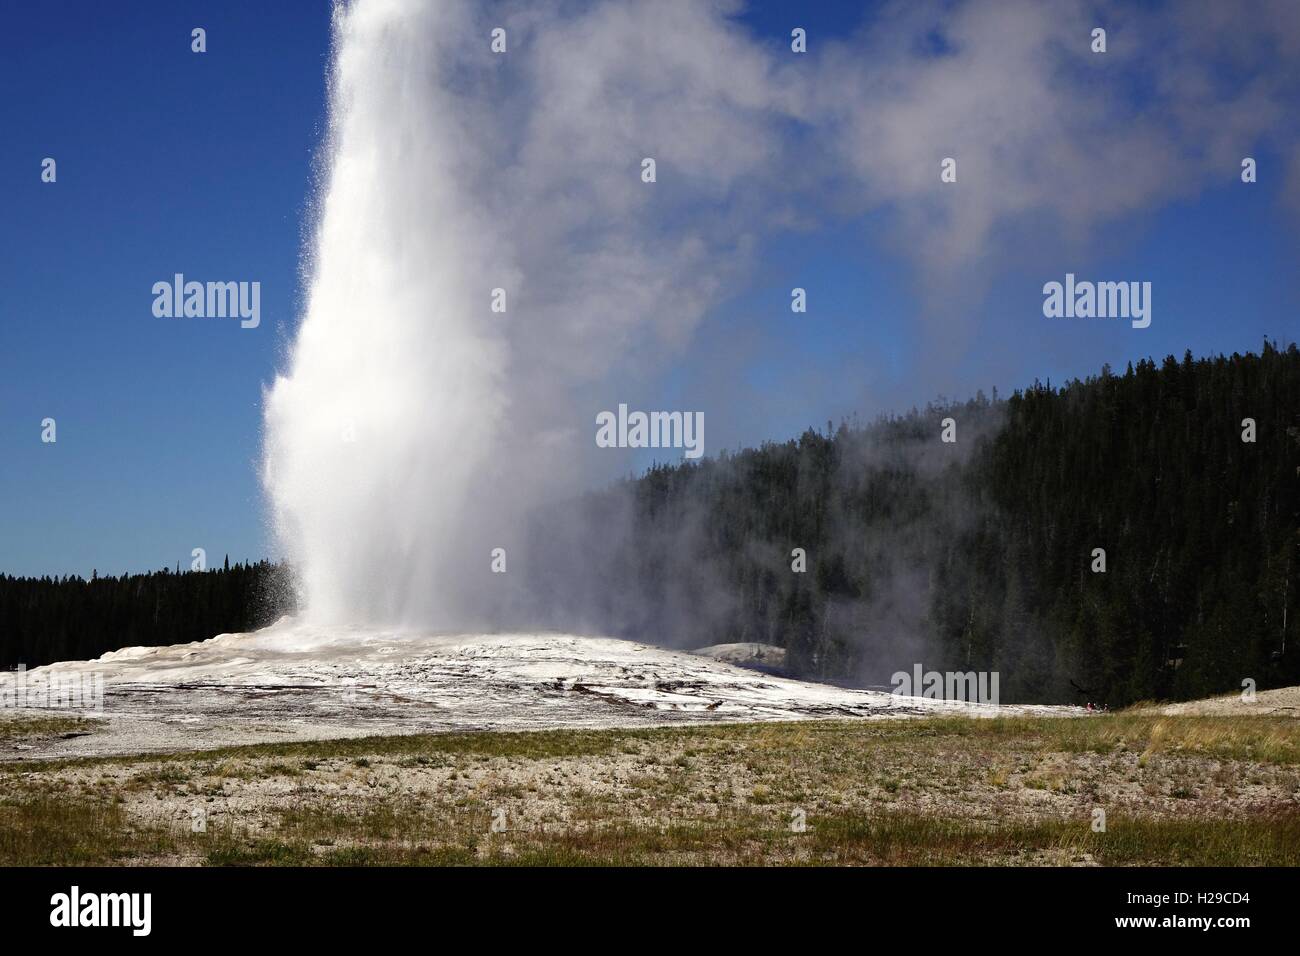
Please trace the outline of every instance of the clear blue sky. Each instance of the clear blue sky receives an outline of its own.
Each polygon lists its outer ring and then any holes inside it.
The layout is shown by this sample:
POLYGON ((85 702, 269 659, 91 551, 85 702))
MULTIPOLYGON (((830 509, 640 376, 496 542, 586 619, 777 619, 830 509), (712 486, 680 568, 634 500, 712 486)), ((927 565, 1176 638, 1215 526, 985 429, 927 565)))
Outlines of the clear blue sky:
POLYGON ((324 80, 329 40, 329 9, 324 3, 56 3, 10 6, 0 38, 0 89, 4 89, 0 165, 4 206, 0 237, 0 356, 0 568, 10 573, 115 573, 188 563, 192 547, 206 547, 210 560, 256 558, 266 553, 256 474, 262 385, 273 372, 299 301, 298 259, 314 154, 324 119, 324 80), (178 271, 199 279, 258 279, 262 284, 262 326, 252 331, 221 321, 170 321, 152 316, 150 286, 178 271), (208 31, 208 53, 190 53, 190 30, 200 24, 208 31), (58 443, 40 443, 40 421, 48 415, 58 422, 58 443), (42 184, 39 163, 47 156, 58 160, 58 183, 42 184))
MULTIPOLYGON (((191 548, 204 546, 211 562, 260 558, 269 551, 257 478, 261 391, 278 365, 302 299, 298 268, 315 152, 323 124, 330 9, 326 3, 168 2, 19 4, 6 10, 0 48, 0 572, 102 574, 188 564, 191 548), (257 279, 262 283, 261 328, 243 331, 231 321, 173 321, 152 316, 150 286, 178 271, 199 279, 257 279), (190 29, 207 28, 208 54, 190 53, 190 29), (58 160, 57 184, 40 182, 40 162, 46 156, 58 160), (42 444, 40 422, 57 419, 58 442, 42 444)), ((919 375, 929 345, 918 332, 916 281, 889 250, 889 221, 871 218, 778 238, 765 247, 755 281, 719 307, 699 333, 699 347, 665 374, 662 388, 688 396, 716 375, 716 355, 729 349, 744 387, 710 421, 710 449, 785 437, 855 410, 867 414, 995 386, 1005 393, 1036 378, 1060 380, 1151 355, 1257 350, 1265 335, 1290 342, 1298 329, 1295 213, 1283 210, 1276 176, 1245 190, 1234 181, 1112 226, 1098 246, 1110 252, 1084 260, 1053 259, 1046 272, 1150 279, 1157 288, 1158 321, 1138 336, 1125 325, 1033 325, 1030 349, 1022 316, 1040 310, 1043 261, 1023 273, 1008 265, 968 306, 972 320, 953 374, 940 383, 919 375), (791 317, 788 290, 797 284, 814 290, 815 318, 791 317)), ((843 34, 858 22, 857 4, 800 5, 800 20, 814 36, 843 34)), ((766 9, 746 17, 748 28, 775 41, 788 36, 789 17, 766 9)), ((1261 169, 1280 166, 1280 158, 1260 151, 1261 169)))

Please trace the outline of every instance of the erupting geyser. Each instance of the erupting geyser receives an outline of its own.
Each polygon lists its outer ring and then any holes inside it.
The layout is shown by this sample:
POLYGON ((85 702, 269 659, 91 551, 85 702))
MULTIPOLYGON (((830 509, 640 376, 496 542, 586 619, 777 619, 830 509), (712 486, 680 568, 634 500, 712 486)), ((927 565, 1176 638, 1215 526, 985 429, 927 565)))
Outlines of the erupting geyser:
POLYGON ((463 129, 464 107, 443 91, 456 61, 448 49, 458 31, 456 6, 369 0, 335 10, 335 54, 329 103, 330 119, 310 257, 306 308, 287 366, 266 395, 264 476, 279 540, 299 579, 306 616, 320 622, 362 621, 377 624, 465 623, 473 589, 464 578, 468 550, 485 553, 510 527, 509 495, 501 495, 502 421, 509 411, 505 330, 490 320, 488 275, 507 274, 510 252, 495 243, 497 230, 474 198, 475 138, 463 129))
POLYGON ((737 39, 724 14, 709 4, 577 7, 560 3, 495 7, 452 0, 360 0, 335 7, 328 131, 305 270, 306 306, 283 371, 266 394, 263 479, 280 548, 298 573, 302 611, 313 622, 457 629, 533 621, 521 597, 528 561, 514 561, 530 508, 578 488, 577 476, 610 477, 628 470, 621 451, 597 448, 595 413, 619 405, 658 360, 680 349, 753 242, 754 218, 762 186, 777 179, 775 114, 789 105, 766 53, 737 39), (641 161, 651 150, 658 156, 661 181, 650 186, 641 178, 641 161), (497 547, 511 554, 510 574, 491 574, 490 556, 497 547), (727 50, 728 70, 715 69, 717 51, 727 50), (498 28, 510 37, 505 47, 491 42, 498 28), (689 103, 690 129, 682 127, 682 103, 689 103))

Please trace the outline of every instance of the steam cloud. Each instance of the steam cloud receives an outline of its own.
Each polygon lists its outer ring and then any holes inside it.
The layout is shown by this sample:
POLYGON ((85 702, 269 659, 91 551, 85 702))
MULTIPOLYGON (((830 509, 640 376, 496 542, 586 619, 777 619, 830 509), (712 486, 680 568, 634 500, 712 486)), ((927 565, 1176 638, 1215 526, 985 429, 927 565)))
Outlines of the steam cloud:
POLYGON ((1300 6, 1282 0, 1253 4, 1236 16, 1212 0, 1141 11, 1074 2, 902 3, 881 9, 852 40, 824 43, 813 33, 807 57, 745 29, 738 4, 680 0, 653 4, 479 3, 359 0, 336 8, 329 127, 308 262, 308 301, 285 367, 266 394, 263 476, 276 534, 299 579, 307 615, 317 621, 462 628, 489 622, 504 599, 487 566, 491 547, 515 548, 530 510, 581 488, 593 450, 591 407, 614 407, 628 383, 643 382, 685 348, 712 307, 745 279, 765 238, 837 217, 884 213, 897 217, 899 247, 930 291, 932 318, 949 287, 995 269, 1007 234, 1030 231, 1083 243, 1095 228, 1234 175, 1245 143, 1300 156, 1295 143, 1267 141, 1294 113, 1300 6), (1112 59, 1104 71, 1087 50, 1088 31, 1108 26, 1112 59), (936 190, 938 160, 957 156, 960 180, 980 187, 936 190), (488 35, 497 26, 507 29, 508 53, 492 54, 488 35), (640 162, 655 157, 659 182, 641 183, 640 162), (508 313, 490 312, 491 290, 506 289, 508 313), (1292 66, 1262 76, 1250 67, 1267 61, 1292 66))

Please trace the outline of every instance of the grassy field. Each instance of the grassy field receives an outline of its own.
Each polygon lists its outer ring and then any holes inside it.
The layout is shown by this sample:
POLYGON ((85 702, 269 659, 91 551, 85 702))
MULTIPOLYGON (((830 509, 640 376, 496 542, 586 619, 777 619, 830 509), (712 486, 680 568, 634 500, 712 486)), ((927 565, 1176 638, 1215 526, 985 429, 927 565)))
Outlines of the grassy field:
MULTIPOLYGON (((938 719, 755 724, 633 730, 450 734, 256 746, 160 756, 0 764, 0 864, 321 864, 562 864, 1201 865, 1300 865, 1300 723, 1293 718, 1170 716, 1132 712, 1083 718, 938 719)), ((8 722, 0 733, 0 747, 38 735, 85 732, 86 725, 55 721, 45 726, 8 722)))

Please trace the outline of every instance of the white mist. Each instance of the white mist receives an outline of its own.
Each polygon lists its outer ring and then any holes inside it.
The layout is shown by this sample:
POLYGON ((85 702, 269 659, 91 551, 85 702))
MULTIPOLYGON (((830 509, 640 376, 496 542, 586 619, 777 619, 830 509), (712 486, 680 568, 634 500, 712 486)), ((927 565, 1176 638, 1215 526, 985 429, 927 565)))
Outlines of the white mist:
POLYGON ((684 349, 707 308, 731 290, 762 223, 786 216, 769 198, 782 181, 780 123, 794 105, 767 52, 738 35, 723 9, 705 1, 660 4, 479 3, 468 0, 354 0, 335 9, 328 129, 306 266, 307 301, 283 368, 265 396, 263 481, 280 550, 298 574, 302 613, 309 623, 456 629, 532 623, 519 598, 529 569, 522 537, 530 508, 632 468, 624 451, 596 447, 595 412, 637 399, 661 363, 684 349), (645 155, 659 158, 659 182, 648 186, 639 175, 645 155), (489 39, 498 25, 509 33, 508 54, 493 54, 489 39), (500 546, 509 555, 507 574, 492 574, 490 552, 500 546), (494 288, 507 290, 507 313, 491 311, 494 288))
POLYGON ((497 510, 470 502, 476 490, 491 494, 501 423, 508 410, 504 333, 489 309, 488 266, 508 260, 463 186, 474 158, 438 71, 447 58, 439 48, 455 30, 459 6, 368 0, 335 10, 335 63, 331 81, 329 141, 308 278, 306 310, 287 364, 266 395, 264 477, 277 537, 298 575, 306 615, 313 621, 403 625, 456 620, 467 610, 457 598, 469 551, 486 557, 491 536, 479 517, 497 510))

